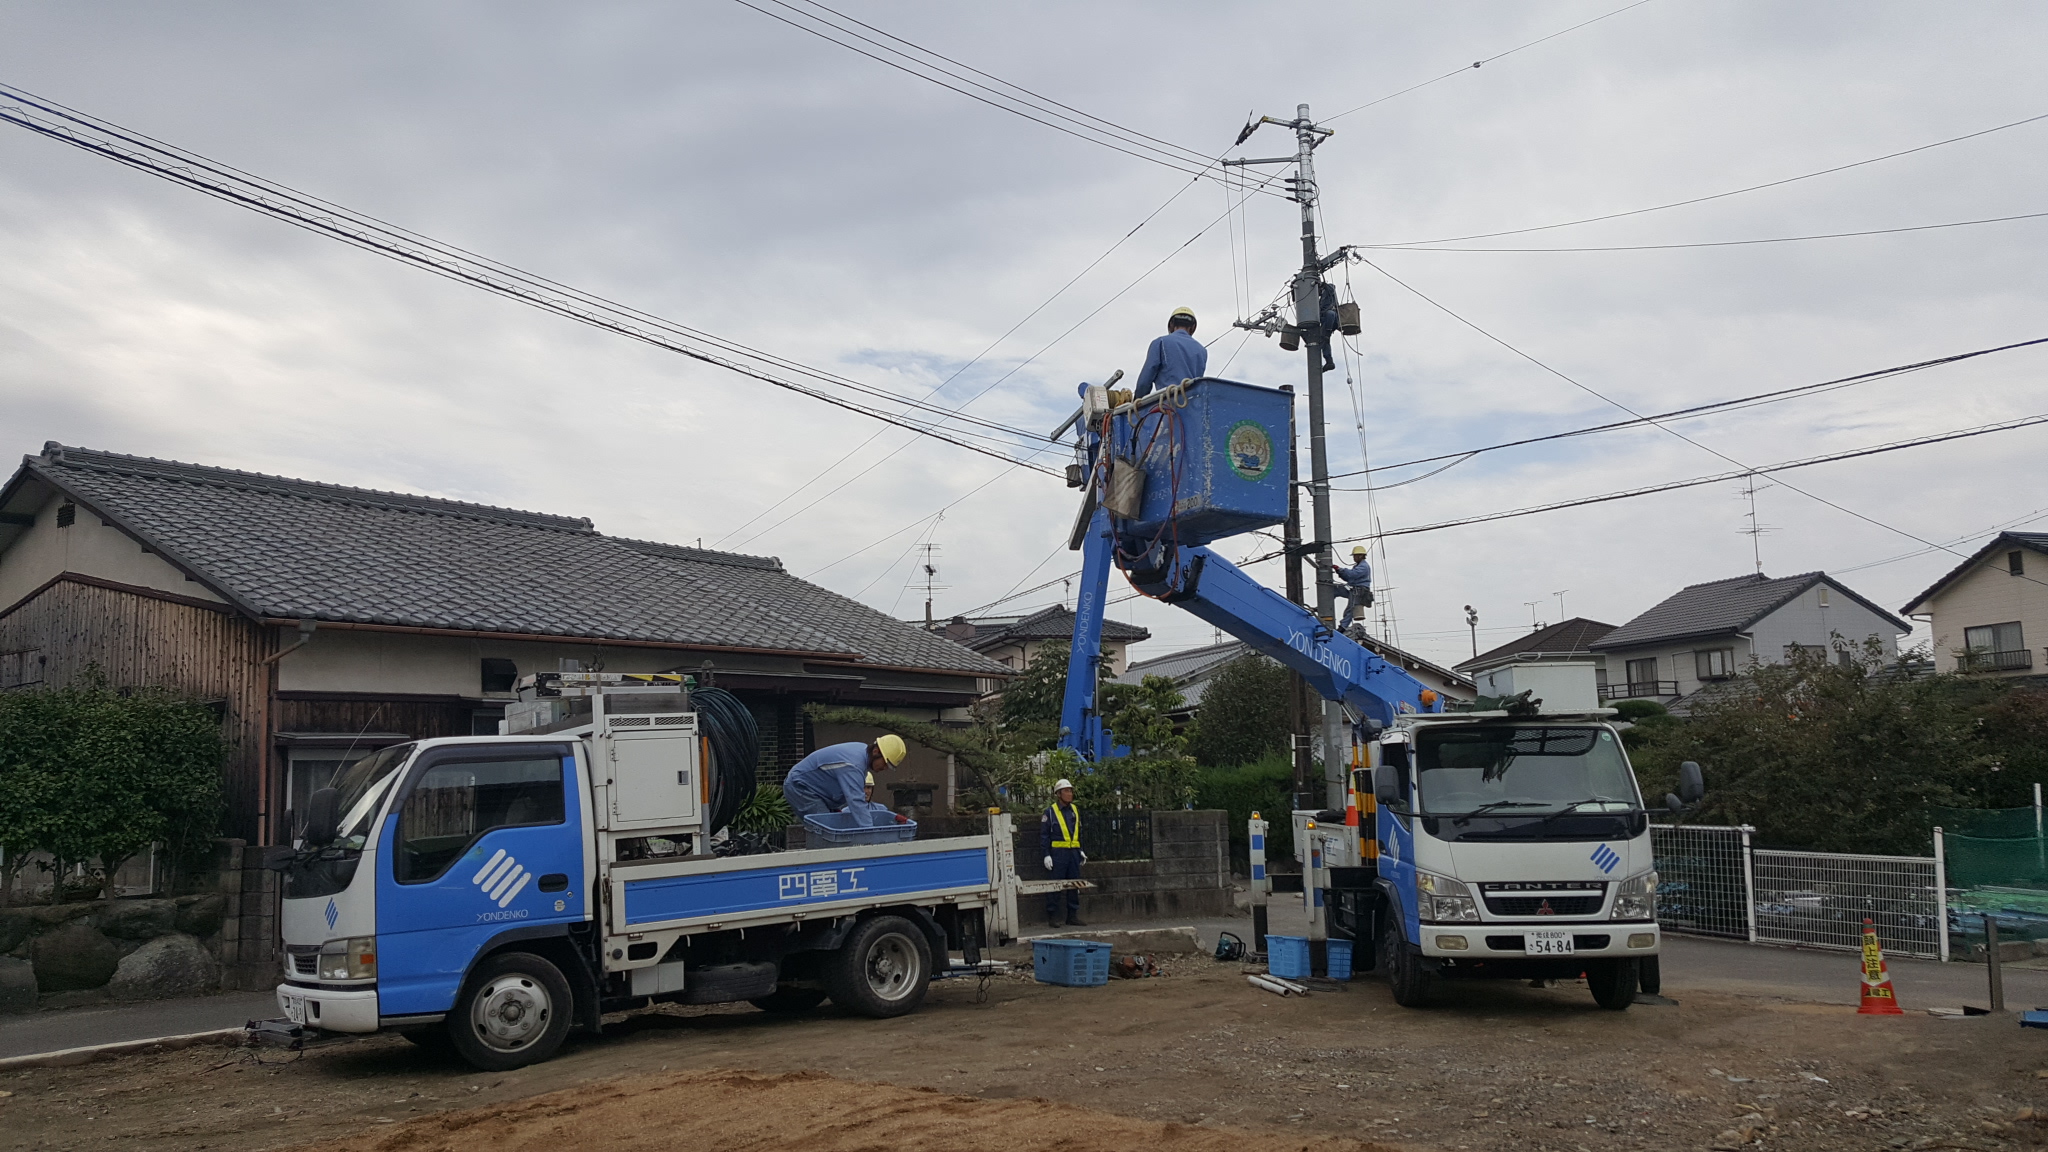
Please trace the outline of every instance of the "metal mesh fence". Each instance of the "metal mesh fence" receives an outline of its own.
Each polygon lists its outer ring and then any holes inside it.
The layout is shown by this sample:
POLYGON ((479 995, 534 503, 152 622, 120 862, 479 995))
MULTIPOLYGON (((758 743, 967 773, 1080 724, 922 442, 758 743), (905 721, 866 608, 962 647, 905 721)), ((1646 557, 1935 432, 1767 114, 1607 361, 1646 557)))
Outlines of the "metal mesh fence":
POLYGON ((1676 826, 1651 825, 1654 861, 1659 875, 1657 913, 1659 923, 1665 931, 1749 940, 1750 936, 1748 887, 1745 877, 1747 831, 1742 827, 1694 825, 1676 826))
POLYGON ((1961 889, 1985 887, 2048 888, 2048 842, 2034 837, 2031 825, 2032 808, 2028 808, 2028 830, 2025 838, 1991 838, 1945 832, 1949 885, 1961 889))
POLYGON ((1150 810, 1120 809, 1106 812, 1083 811, 1081 815, 1082 829, 1082 844, 1090 860, 1115 861, 1151 860, 1152 856, 1151 815, 1150 810))
POLYGON ((1859 948, 1864 919, 1872 920, 1887 953, 1928 958, 1943 957, 1944 907, 1935 858, 1837 854, 1758 849, 1753 852, 1754 901, 1757 941, 1852 950, 1859 948))
POLYGON ((2041 815, 2033 806, 1997 809, 1964 809, 1931 805, 1932 823, 1942 827, 1947 834, 1991 839, 2034 838, 2042 834, 2041 815))

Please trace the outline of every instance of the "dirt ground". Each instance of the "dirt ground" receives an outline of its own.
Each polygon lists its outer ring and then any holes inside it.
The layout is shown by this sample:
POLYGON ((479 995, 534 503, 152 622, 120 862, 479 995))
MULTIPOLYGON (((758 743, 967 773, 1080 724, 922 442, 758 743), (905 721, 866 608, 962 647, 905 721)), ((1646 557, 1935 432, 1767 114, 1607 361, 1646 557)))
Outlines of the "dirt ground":
POLYGON ((512 1073, 483 1075, 384 1035, 303 1053, 201 1048, 5 1074, 0 1088, 0 1149, 256 1149, 339 1144, 365 1152, 513 1152, 597 1141, 607 1148, 1025 1149, 1338 1149, 1352 1146, 1483 1150, 2012 1148, 2048 1142, 2048 1033, 1984 1018, 1858 1017, 1851 1008, 1694 993, 1677 1006, 1601 1012, 1578 986, 1452 985, 1429 1010, 1401 1010, 1375 980, 1286 1000, 1247 986, 1237 965, 1192 958, 1165 961, 1166 976, 1083 990, 1036 985, 1026 977, 937 983, 919 1013, 889 1022, 849 1018, 828 1007, 803 1018, 773 1017, 743 1006, 659 1009, 620 1019, 601 1037, 575 1038, 554 1061, 512 1073))

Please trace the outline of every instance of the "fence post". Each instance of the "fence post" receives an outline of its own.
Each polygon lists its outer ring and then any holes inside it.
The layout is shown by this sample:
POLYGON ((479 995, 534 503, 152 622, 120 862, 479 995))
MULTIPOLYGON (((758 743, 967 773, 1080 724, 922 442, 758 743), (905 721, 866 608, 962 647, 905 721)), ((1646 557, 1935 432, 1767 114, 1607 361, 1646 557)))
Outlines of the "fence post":
POLYGON ((1268 903, 1271 883, 1266 864, 1266 840, 1269 824, 1255 811, 1248 822, 1250 889, 1253 937, 1252 949, 1255 954, 1264 955, 1266 951, 1266 938, 1268 923, 1268 903))
MULTIPOLYGON (((1937 902, 1937 939, 1939 960, 1944 963, 1950 960, 1950 944, 1948 932, 1944 835, 1942 827, 1936 826, 1932 829, 1935 883, 1937 902)), ((2036 784, 2036 793, 2038 798, 2040 786, 2036 784)))
POLYGON ((1740 826, 1744 900, 1744 912, 1748 942, 1754 944, 1757 940, 1756 907, 1751 839, 1754 828, 1746 824, 1740 826))

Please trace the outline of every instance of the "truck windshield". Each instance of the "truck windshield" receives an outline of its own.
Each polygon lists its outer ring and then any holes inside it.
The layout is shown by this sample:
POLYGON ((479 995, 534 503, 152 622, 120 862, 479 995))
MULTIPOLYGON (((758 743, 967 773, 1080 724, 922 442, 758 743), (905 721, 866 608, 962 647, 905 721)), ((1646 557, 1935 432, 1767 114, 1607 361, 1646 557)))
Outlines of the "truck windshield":
POLYGON ((1425 728, 1417 734, 1417 771, 1421 811, 1431 817, 1524 816, 1570 811, 1591 813, 1631 811, 1639 807, 1633 774, 1612 731, 1603 727, 1489 725, 1468 727, 1425 728))
POLYGON ((335 784, 338 794, 337 809, 341 814, 337 847, 359 851, 366 841, 373 819, 399 768, 411 754, 415 745, 408 743, 386 748, 350 766, 335 784))

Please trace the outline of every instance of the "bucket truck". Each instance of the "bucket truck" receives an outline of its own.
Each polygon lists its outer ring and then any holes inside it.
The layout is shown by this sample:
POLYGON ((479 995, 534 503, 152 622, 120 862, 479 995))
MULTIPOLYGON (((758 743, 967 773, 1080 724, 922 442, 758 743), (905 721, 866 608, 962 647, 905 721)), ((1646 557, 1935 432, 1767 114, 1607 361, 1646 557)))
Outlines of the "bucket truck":
MULTIPOLYGON (((1422 1004, 1436 979, 1586 977, 1601 1006, 1621 1010, 1634 1000, 1641 965, 1661 948, 1647 813, 1612 717, 1591 692, 1548 710, 1524 697, 1485 711, 1446 712, 1438 694, 1310 611, 1264 586, 1210 547, 1214 541, 1283 522, 1287 515, 1293 393, 1215 377, 1177 384, 1133 401, 1102 386, 1084 386, 1081 408, 1053 436, 1076 430, 1076 463, 1069 473, 1084 498, 1069 544, 1084 556, 1059 740, 1086 761, 1101 762, 1123 752, 1097 712, 1095 697, 1104 607, 1112 565, 1139 593, 1189 612, 1298 674, 1324 699, 1341 702, 1350 720, 1351 749, 1324 749, 1350 801, 1343 808, 1292 813, 1309 917, 1311 963, 1320 970, 1329 937, 1354 941, 1354 967, 1386 974, 1401 1005, 1422 1004)), ((1264 820, 1253 820, 1255 916, 1272 882, 1261 865, 1264 820)), ((1687 803, 1698 797, 1696 778, 1683 786, 1687 803)))

